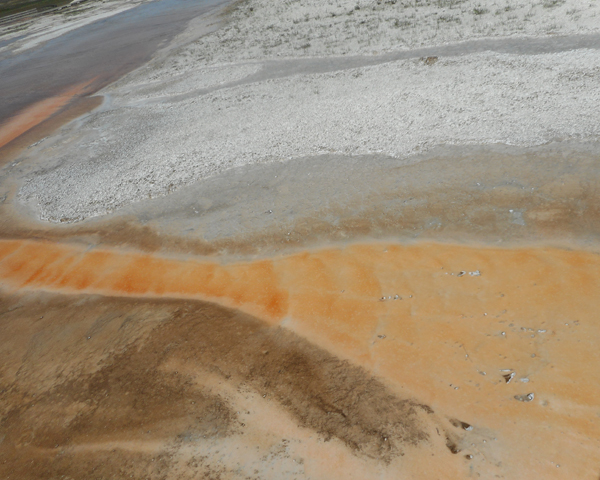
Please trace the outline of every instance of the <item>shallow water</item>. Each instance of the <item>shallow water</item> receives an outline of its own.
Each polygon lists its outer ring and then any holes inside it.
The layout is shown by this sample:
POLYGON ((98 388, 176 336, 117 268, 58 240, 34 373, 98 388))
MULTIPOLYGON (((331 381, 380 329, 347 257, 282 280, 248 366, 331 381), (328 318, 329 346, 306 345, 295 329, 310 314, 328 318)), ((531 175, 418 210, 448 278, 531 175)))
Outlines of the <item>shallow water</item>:
POLYGON ((128 72, 147 62, 158 48, 167 44, 193 18, 206 12, 221 2, 217 0, 156 0, 87 25, 48 41, 37 47, 15 55, 6 54, 0 57, 0 124, 24 108, 49 97, 59 94, 76 84, 93 81, 93 87, 87 93, 93 93, 128 72))

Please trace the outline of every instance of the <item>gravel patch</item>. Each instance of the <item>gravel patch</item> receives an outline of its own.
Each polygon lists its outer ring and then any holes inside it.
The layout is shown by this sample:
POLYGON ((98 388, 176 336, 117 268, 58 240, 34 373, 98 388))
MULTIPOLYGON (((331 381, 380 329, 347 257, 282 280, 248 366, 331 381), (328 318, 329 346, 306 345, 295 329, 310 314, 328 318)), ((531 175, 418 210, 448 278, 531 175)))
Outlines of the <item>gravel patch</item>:
POLYGON ((41 219, 56 222, 72 222, 107 213, 141 199, 165 195, 178 188, 236 166, 330 153, 349 155, 382 154, 400 158, 443 144, 481 144, 500 143, 522 146, 531 146, 568 138, 595 138, 600 132, 597 107, 600 100, 600 55, 591 49, 571 52, 528 56, 487 53, 430 61, 406 60, 324 74, 302 75, 227 88, 183 101, 145 104, 119 108, 92 116, 78 128, 77 136, 52 169, 32 175, 19 192, 20 199, 36 203, 41 219))
POLYGON ((197 62, 230 62, 253 59, 289 57, 357 55, 373 55, 399 50, 446 44, 476 38, 518 36, 562 35, 600 32, 600 3, 575 0, 539 0, 531 2, 516 0, 499 0, 488 2, 475 0, 314 0, 252 0, 243 3, 234 13, 232 22, 227 26, 189 46, 185 54, 172 59, 171 68, 194 68, 197 62))

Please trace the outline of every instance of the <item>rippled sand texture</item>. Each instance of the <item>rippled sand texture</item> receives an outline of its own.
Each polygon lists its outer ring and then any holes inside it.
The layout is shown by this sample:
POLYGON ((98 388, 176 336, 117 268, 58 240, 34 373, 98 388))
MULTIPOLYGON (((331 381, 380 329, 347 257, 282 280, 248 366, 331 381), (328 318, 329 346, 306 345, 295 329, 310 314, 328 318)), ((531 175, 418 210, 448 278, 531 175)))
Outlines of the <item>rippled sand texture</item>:
POLYGON ((244 263, 218 264, 191 258, 170 258, 154 255, 30 241, 1 241, 0 275, 4 289, 47 293, 13 294, 6 303, 2 351, 11 353, 1 377, 11 396, 2 456, 14 465, 23 460, 22 455, 10 455, 8 445, 28 449, 48 459, 44 472, 95 465, 112 449, 119 448, 119 455, 162 456, 163 468, 173 473, 201 453, 204 468, 234 479, 233 469, 260 465, 260 473, 246 472, 250 478, 278 478, 285 473, 315 478, 397 478, 401 472, 408 478, 524 478, 597 478, 600 469, 599 358, 600 257, 596 253, 548 248, 511 249, 435 244, 396 245, 379 243, 318 250, 244 263), (10 346, 10 330, 20 331, 17 351, 10 346), (48 372, 39 384, 28 377, 37 369, 48 372), (156 435, 141 436, 143 422, 150 422, 156 435), (64 295, 101 293, 107 297, 70 297, 64 295), (65 311, 48 320, 44 311, 65 311), (128 405, 141 416, 128 419, 128 405), (58 422, 56 409, 70 412, 58 422), (217 301, 223 308, 193 301, 217 301), (31 395, 35 390, 45 399, 39 403, 31 395), (17 317, 31 326, 17 328, 17 317), (81 319, 71 304, 81 305, 81 319), (28 360, 27 349, 39 358, 28 360))

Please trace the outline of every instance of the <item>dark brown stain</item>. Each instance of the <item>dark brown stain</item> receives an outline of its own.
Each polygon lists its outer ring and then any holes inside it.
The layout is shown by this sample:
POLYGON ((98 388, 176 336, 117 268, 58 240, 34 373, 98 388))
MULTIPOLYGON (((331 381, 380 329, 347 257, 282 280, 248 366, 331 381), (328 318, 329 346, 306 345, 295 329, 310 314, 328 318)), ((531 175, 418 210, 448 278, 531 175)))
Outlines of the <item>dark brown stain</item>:
MULTIPOLYGON (((125 246, 149 252, 161 251, 209 256, 224 255, 250 255, 281 251, 291 248, 304 248, 330 242, 375 238, 424 239, 447 242, 476 240, 486 242, 534 242, 542 240, 546 243, 569 246, 578 241, 589 246, 600 239, 600 187, 596 179, 598 174, 594 165, 585 164, 580 170, 585 173, 575 175, 566 167, 556 172, 556 178, 533 181, 534 173, 523 174, 536 189, 522 188, 503 173, 492 172, 495 177, 494 189, 462 185, 456 179, 446 184, 427 185, 400 192, 387 190, 361 198, 358 205, 351 201, 342 206, 333 206, 325 212, 295 218, 292 225, 276 225, 261 230, 209 241, 196 237, 183 237, 166 233, 148 224, 143 224, 133 215, 94 220, 77 224, 45 227, 32 223, 28 224, 9 214, 8 207, 0 208, 0 238, 13 239, 79 240, 92 245, 125 246), (521 213, 522 219, 512 216, 516 205, 521 213), (406 199, 401 206, 397 203, 398 195, 406 199), (387 208, 388 204, 396 205, 393 209, 387 208), (337 219, 328 222, 324 218, 337 219)), ((439 163, 434 160, 406 168, 406 175, 423 174, 421 170, 432 169, 439 163)), ((520 160, 514 160, 515 169, 524 168, 520 160)), ((573 158, 574 166, 579 159, 573 158)))
POLYGON ((446 446, 451 453, 453 454, 457 454, 461 452, 461 449, 459 448, 457 440, 451 435, 447 433, 446 436, 446 446))
MULTIPOLYGON (((268 326, 250 315, 204 302, 51 295, 41 293, 0 297, 0 321, 3 329, 16 329, 18 323, 31 334, 25 349, 14 381, 9 381, 11 366, 10 360, 0 370, 1 414, 0 477, 26 479, 73 478, 166 478, 171 464, 169 446, 157 452, 144 452, 143 444, 157 439, 167 446, 201 438, 243 434, 244 425, 225 399, 192 382, 188 374, 163 368, 168 364, 183 364, 194 371, 211 372, 238 389, 249 389, 286 409, 302 426, 316 431, 324 440, 339 438, 353 453, 387 463, 404 452, 405 445, 421 445, 429 439, 417 414, 433 412, 428 406, 395 396, 385 385, 361 368, 339 359, 285 329, 268 326), (108 442, 131 442, 141 448, 106 450, 93 446, 108 442), (152 314, 161 318, 143 339, 135 334, 152 314), (91 357, 94 348, 104 354, 94 372, 91 357), (82 323, 86 325, 75 337, 71 333, 82 323)), ((196 461, 197 473, 207 478, 219 477, 200 460, 196 461)))
MULTIPOLYGON (((257 391, 263 391, 287 408, 299 420, 301 425, 313 429, 328 439, 336 436, 357 453, 388 462, 396 456, 403 453, 403 444, 417 445, 428 438, 415 423, 417 409, 431 411, 412 401, 398 398, 389 392, 383 384, 360 368, 338 359, 281 328, 265 331, 266 335, 252 338, 257 343, 237 358, 241 346, 229 351, 235 355, 227 364, 234 365, 240 360, 242 364, 241 375, 244 381, 252 384, 257 391), (268 351, 268 360, 260 363, 254 362, 246 356, 254 356, 257 349, 261 351, 268 351)), ((226 374, 231 374, 233 370, 225 370, 226 374)))
POLYGON ((455 419, 449 419, 450 422, 454 427, 463 429, 464 430, 468 430, 472 428, 473 427, 469 424, 465 422, 455 419))

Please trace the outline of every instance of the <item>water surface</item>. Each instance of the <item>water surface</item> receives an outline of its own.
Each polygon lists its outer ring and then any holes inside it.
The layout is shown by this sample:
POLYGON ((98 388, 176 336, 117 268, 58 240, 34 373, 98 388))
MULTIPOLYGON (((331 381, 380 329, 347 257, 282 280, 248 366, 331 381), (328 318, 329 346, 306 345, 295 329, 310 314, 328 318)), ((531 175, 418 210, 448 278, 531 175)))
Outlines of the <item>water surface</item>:
POLYGON ((14 55, 7 53, 0 55, 0 123, 5 121, 23 109, 46 98, 59 94, 73 85, 94 80, 90 93, 98 90, 122 75, 138 67, 150 59, 153 53, 180 32, 190 20, 206 12, 223 2, 222 0, 157 0, 81 27, 24 52, 14 55))

